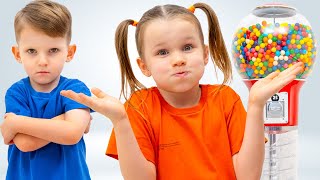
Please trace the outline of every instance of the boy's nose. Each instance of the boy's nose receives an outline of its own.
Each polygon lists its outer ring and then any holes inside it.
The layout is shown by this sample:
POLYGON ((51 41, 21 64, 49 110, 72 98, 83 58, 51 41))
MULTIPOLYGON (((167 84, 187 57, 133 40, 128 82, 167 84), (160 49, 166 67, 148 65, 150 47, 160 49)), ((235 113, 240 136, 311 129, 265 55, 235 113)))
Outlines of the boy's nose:
POLYGON ((38 62, 39 65, 42 66, 46 66, 48 64, 48 60, 47 60, 46 56, 42 55, 40 55, 38 62))

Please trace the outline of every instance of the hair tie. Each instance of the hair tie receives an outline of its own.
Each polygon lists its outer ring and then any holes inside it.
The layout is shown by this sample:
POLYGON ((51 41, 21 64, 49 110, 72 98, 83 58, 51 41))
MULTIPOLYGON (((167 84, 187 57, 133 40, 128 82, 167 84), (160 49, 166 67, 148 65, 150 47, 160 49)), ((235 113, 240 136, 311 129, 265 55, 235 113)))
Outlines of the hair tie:
POLYGON ((188 9, 190 12, 194 13, 195 12, 195 8, 192 4, 188 9))
POLYGON ((133 23, 130 25, 134 26, 137 26, 138 22, 134 20, 133 19, 133 23))

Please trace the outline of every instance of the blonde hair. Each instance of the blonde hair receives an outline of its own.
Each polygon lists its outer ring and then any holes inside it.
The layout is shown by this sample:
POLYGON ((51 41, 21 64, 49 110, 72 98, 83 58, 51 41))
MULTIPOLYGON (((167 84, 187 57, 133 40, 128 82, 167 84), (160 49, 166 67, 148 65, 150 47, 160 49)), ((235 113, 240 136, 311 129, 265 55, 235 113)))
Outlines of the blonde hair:
MULTIPOLYGON (((208 21, 209 35, 208 39, 211 58, 214 64, 222 71, 224 75, 224 79, 222 85, 226 83, 231 79, 232 75, 232 69, 231 64, 225 45, 218 20, 217 16, 211 7, 206 4, 202 3, 197 3, 193 5, 195 9, 200 9, 204 11, 207 16, 208 21)), ((131 19, 127 19, 120 23, 116 31, 115 38, 115 42, 116 50, 118 57, 120 65, 121 73, 121 90, 120 97, 122 94, 127 101, 128 98, 127 93, 128 95, 127 87, 130 86, 130 95, 138 90, 145 88, 145 86, 138 80, 136 78, 132 70, 131 63, 128 54, 127 42, 128 36, 128 25, 135 25, 135 21, 131 19)), ((137 25, 135 36, 137 49, 140 57, 143 57, 143 37, 145 28, 147 27, 149 23, 157 19, 171 19, 179 17, 190 21, 194 23, 198 28, 200 37, 204 46, 204 38, 200 23, 194 14, 187 9, 183 7, 175 5, 165 5, 161 6, 156 6, 144 13, 137 25)))
POLYGON ((42 32, 51 37, 66 37, 69 44, 71 40, 71 30, 72 18, 70 13, 68 9, 64 6, 58 3, 46 0, 37 0, 31 2, 28 4, 16 14, 14 22, 14 26, 16 39, 17 43, 20 37, 20 34, 23 29, 25 25, 29 25, 33 28, 42 32))

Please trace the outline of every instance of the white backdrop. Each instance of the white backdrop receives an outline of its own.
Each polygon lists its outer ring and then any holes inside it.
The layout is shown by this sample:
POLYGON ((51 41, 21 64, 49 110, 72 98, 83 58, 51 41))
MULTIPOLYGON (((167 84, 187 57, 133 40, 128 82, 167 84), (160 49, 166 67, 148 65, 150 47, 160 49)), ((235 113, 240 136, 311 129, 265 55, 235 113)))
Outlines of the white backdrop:
MULTIPOLYGON (((118 98, 120 90, 120 73, 114 46, 114 35, 117 25, 123 20, 129 18, 139 20, 143 12, 159 4, 176 4, 188 7, 198 1, 185 0, 181 1, 167 0, 139 0, 131 1, 119 0, 115 1, 81 0, 58 0, 70 9, 73 17, 73 32, 72 43, 76 44, 78 48, 74 60, 65 66, 63 76, 78 78, 85 82, 90 87, 98 87, 118 98)), ((313 72, 301 90, 300 96, 299 127, 299 143, 298 148, 299 156, 299 179, 320 179, 320 167, 318 163, 320 159, 319 151, 320 147, 319 139, 320 133, 318 129, 320 125, 320 119, 315 112, 319 109, 320 95, 318 94, 320 87, 319 78, 320 70, 317 63, 313 72)), ((0 118, 4 113, 4 95, 7 88, 13 83, 26 76, 21 65, 15 62, 11 52, 11 46, 15 44, 13 22, 15 14, 29 1, 25 0, 2 1, 0 8, 0 111, 0 118)), ((109 120, 94 112, 94 118, 89 135, 85 135, 87 146, 87 159, 92 179, 121 179, 118 162, 104 155, 112 126, 109 120)), ((234 1, 228 0, 218 1, 206 0, 204 2, 210 4, 217 13, 227 47, 230 53, 232 37, 240 21, 255 7, 273 1, 253 0, 234 1)), ((294 6, 308 19, 312 26, 318 42, 320 34, 319 12, 320 2, 309 0, 287 0, 279 2, 294 6)), ((230 85, 241 97, 245 107, 247 104, 248 90, 235 70, 233 81, 230 85)), ((0 179, 4 179, 7 165, 6 156, 7 147, 0 142, 0 179)), ((211 63, 210 63, 201 82, 206 83, 214 83, 221 82, 222 76, 219 72, 219 79, 215 78, 215 74, 211 63)), ((133 61, 137 56, 134 38, 134 28, 129 28, 129 55, 133 61)), ((147 86, 155 85, 151 79, 143 77, 132 60, 137 77, 147 86)), ((206 36, 207 23, 205 15, 200 10, 195 13, 201 22, 206 36)))

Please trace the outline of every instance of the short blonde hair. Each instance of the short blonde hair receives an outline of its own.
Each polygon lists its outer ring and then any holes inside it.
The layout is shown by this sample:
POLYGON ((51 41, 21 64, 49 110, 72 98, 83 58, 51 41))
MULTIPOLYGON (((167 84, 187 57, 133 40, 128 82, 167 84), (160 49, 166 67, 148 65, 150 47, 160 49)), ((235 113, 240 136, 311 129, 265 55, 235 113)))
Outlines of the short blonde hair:
POLYGON ((15 15, 14 25, 16 40, 18 42, 22 30, 26 24, 42 32, 51 37, 66 37, 69 44, 71 40, 71 34, 72 34, 71 30, 72 18, 70 13, 68 9, 64 6, 58 3, 46 0, 37 0, 31 2, 28 4, 15 15))

